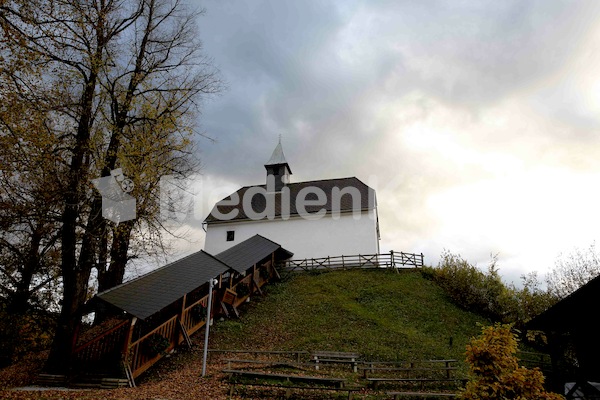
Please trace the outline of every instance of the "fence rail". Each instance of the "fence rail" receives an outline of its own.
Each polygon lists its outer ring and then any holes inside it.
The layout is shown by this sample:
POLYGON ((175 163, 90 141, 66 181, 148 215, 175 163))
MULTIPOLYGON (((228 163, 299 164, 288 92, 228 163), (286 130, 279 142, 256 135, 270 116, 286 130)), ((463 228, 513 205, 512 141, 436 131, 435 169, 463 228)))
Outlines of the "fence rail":
POLYGON ((519 364, 528 368, 533 368, 538 367, 543 373, 547 374, 552 372, 552 363, 550 355, 546 353, 534 352, 522 351, 518 351, 516 355, 519 361, 519 364))
POLYGON ((129 361, 131 369, 134 379, 151 366, 166 353, 174 348, 176 344, 175 334, 178 334, 177 315, 175 315, 164 323, 158 327, 146 334, 141 338, 134 342, 129 347, 129 361), (169 346, 162 352, 154 352, 149 349, 146 349, 145 343, 154 334, 160 335, 169 340, 169 346))
MULTIPOLYGON (((182 324, 185 328, 188 334, 191 335, 201 328, 205 325, 206 319, 208 312, 206 309, 209 295, 207 294, 199 300, 187 306, 184 310, 182 314, 181 319, 182 324), (203 314, 199 314, 196 307, 201 307, 205 309, 204 310, 203 314)), ((214 293, 217 291, 213 291, 213 295, 214 293)))
POLYGON ((109 361, 114 358, 118 360, 124 338, 127 332, 129 321, 125 320, 104 332, 93 339, 75 348, 73 352, 74 361, 77 362, 78 368, 90 364, 108 360, 109 361))
POLYGON ((309 271, 317 269, 323 270, 346 269, 371 268, 391 268, 395 269, 406 268, 414 268, 423 267, 424 263, 424 254, 419 254, 391 251, 388 253, 383 253, 363 255, 345 255, 329 257, 304 259, 287 260, 279 264, 279 267, 287 272, 300 271, 309 271))

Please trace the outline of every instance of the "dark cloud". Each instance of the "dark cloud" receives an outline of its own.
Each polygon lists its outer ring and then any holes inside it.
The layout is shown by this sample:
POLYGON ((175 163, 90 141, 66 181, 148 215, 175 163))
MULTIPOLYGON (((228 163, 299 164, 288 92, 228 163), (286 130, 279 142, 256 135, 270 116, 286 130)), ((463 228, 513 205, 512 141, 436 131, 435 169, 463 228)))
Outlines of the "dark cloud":
MULTIPOLYGON (((542 162, 570 167, 578 158, 583 169, 598 166, 591 146, 575 148, 573 137, 588 134, 588 144, 598 144, 595 134, 599 121, 588 98, 580 98, 587 81, 575 86, 562 75, 585 73, 586 58, 580 58, 600 17, 600 5, 597 1, 521 0, 489 1, 250 1, 211 0, 202 3, 207 12, 198 23, 207 54, 213 57, 230 89, 206 106, 201 122, 206 133, 215 139, 217 143, 200 142, 206 175, 213 180, 242 185, 262 183, 265 175, 264 165, 282 134, 285 154, 292 168, 295 181, 337 177, 356 176, 366 181, 370 174, 396 185, 381 191, 382 214, 388 218, 385 228, 392 244, 412 243, 417 248, 437 252, 441 238, 426 240, 437 225, 426 206, 431 194, 456 186, 466 185, 542 162), (500 168, 485 159, 499 158, 500 168), (402 225, 403 233, 388 231, 402 225), (575 61, 585 65, 573 70, 575 61)), ((459 247, 468 248, 470 235, 465 234, 459 247)), ((489 239, 490 247, 496 248, 496 241, 489 239)))
POLYGON ((200 20, 201 32, 207 52, 214 58, 230 88, 224 95, 207 107, 203 121, 207 133, 217 139, 219 144, 203 155, 208 169, 216 168, 215 173, 236 175, 245 180, 260 179, 262 171, 253 175, 248 169, 261 164, 275 145, 279 134, 283 134, 290 153, 299 150, 299 156, 313 164, 333 151, 352 151, 349 141, 361 146, 375 132, 360 128, 371 115, 364 112, 370 101, 399 98, 412 90, 421 90, 445 101, 477 107, 496 101, 560 68, 569 60, 578 42, 597 18, 600 7, 597 3, 550 1, 457 2, 437 1, 409 2, 355 2, 342 5, 336 2, 312 2, 265 1, 245 2, 211 1, 205 3, 207 14, 200 20))
POLYGON ((373 32, 382 41, 386 41, 407 59, 408 78, 418 86, 450 101, 467 103, 472 105, 494 101, 512 91, 555 72, 566 64, 577 49, 577 44, 596 22, 600 11, 600 4, 592 2, 536 1, 468 2, 428 1, 422 2, 380 4, 375 15, 379 18, 377 31, 373 32))

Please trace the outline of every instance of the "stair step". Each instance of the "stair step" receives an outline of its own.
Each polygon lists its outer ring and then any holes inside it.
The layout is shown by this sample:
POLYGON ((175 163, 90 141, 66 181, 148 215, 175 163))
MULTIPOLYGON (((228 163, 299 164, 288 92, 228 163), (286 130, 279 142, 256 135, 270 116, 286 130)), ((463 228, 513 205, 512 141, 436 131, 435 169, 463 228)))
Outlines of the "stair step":
POLYGON ((66 385, 67 380, 65 375, 49 374, 42 374, 39 374, 36 383, 42 386, 62 386, 66 385))
POLYGON ((126 387, 130 387, 129 381, 125 378, 96 377, 87 377, 83 379, 79 379, 71 384, 70 386, 80 388, 93 388, 110 389, 126 387))

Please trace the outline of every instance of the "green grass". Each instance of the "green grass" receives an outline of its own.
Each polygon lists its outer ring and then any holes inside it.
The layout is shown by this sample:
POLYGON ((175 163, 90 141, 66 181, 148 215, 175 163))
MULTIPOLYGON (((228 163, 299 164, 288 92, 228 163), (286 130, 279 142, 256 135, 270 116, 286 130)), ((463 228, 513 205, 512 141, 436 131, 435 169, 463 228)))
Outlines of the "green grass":
POLYGON ((414 359, 451 359, 463 360, 465 347, 470 338, 481 333, 478 323, 489 324, 486 320, 475 314, 467 312, 454 305, 436 284, 426 279, 416 270, 402 271, 398 273, 388 270, 353 270, 311 274, 307 273, 295 274, 285 282, 269 285, 265 298, 253 297, 251 302, 242 308, 242 317, 238 320, 227 320, 216 323, 211 331, 211 348, 231 349, 355 351, 361 353, 364 359, 387 361, 402 361, 414 359))

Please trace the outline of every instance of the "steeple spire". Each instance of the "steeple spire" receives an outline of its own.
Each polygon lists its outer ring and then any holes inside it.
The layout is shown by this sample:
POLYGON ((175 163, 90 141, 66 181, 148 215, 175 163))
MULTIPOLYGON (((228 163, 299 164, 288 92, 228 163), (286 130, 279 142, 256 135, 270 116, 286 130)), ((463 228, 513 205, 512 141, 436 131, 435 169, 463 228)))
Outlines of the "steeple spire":
MULTIPOLYGON (((265 166, 274 165, 279 165, 283 164, 287 165, 287 162, 284 155, 281 142, 281 135, 280 135, 278 144, 277 145, 272 154, 270 159, 269 160, 265 165, 265 166)), ((289 166, 288 164, 288 168, 289 170, 289 166)))
POLYGON ((289 183, 289 176, 292 172, 285 158, 281 142, 281 134, 279 137, 279 141, 269 160, 265 165, 267 172, 267 188, 269 189, 270 184, 269 180, 271 175, 274 179, 274 191, 280 191, 282 187, 289 183))

